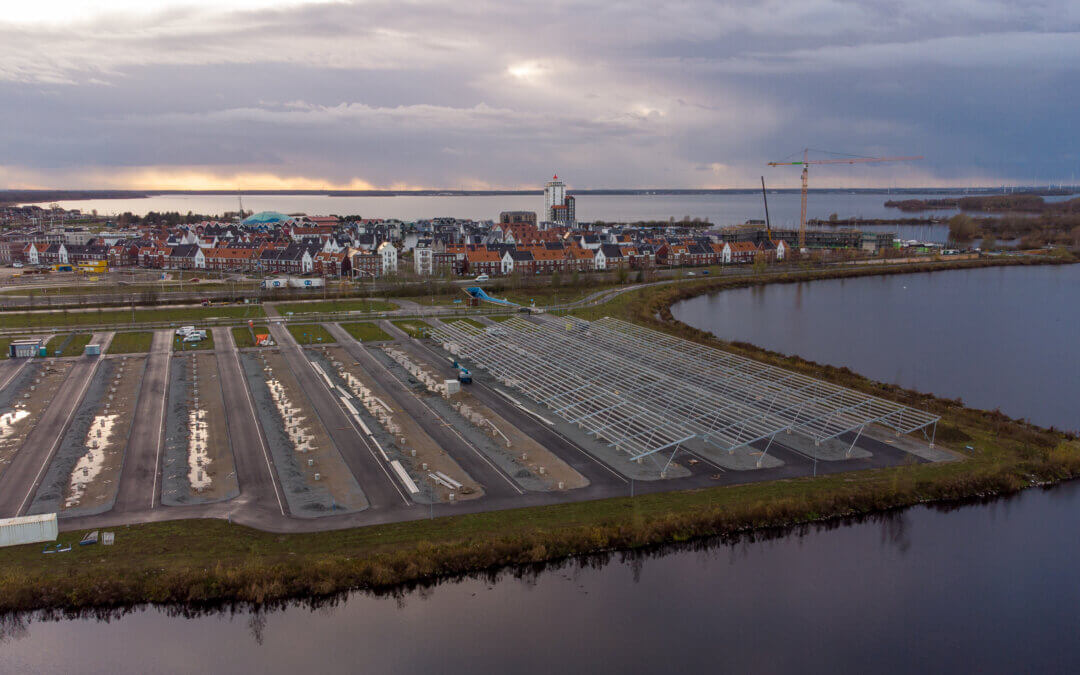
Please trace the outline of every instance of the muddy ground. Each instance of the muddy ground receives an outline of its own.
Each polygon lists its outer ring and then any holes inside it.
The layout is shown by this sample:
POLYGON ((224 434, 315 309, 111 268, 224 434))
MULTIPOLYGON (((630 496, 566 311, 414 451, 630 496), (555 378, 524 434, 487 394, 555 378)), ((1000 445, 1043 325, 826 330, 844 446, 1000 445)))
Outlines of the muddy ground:
POLYGON ((398 407, 388 393, 378 386, 370 374, 341 347, 329 347, 324 350, 311 350, 310 354, 336 384, 352 394, 351 403, 358 411, 362 419, 391 460, 398 460, 422 493, 412 496, 416 502, 424 503, 448 501, 451 492, 455 493, 455 500, 475 499, 484 495, 483 488, 448 454, 423 429, 418 423, 398 407), (431 480, 427 474, 440 470, 464 485, 462 490, 452 490, 431 480), (375 414, 382 404, 371 400, 365 405, 357 385, 361 385, 390 409, 389 424, 385 416, 375 414))
POLYGON ((216 357, 213 353, 194 352, 189 354, 174 355, 171 363, 166 415, 166 438, 163 456, 163 479, 162 504, 169 505, 212 503, 232 499, 240 495, 230 440, 228 434, 216 357), (194 392, 197 377, 198 393, 194 392))
POLYGON ((115 501, 121 471, 147 358, 139 356, 100 360, 82 401, 51 462, 30 509, 30 513, 58 512, 67 517, 99 514, 111 509, 115 501))
POLYGON ((265 349, 256 353, 246 352, 241 354, 241 362, 254 398, 256 411, 268 442, 269 448, 292 514, 299 517, 314 517, 342 511, 357 511, 368 507, 367 499, 352 473, 345 464, 283 358, 276 349, 265 349), (283 415, 276 402, 271 388, 280 387, 279 400, 287 403, 292 413, 283 415))
POLYGON ((61 359, 48 358, 36 360, 25 368, 16 382, 11 383, 4 394, 7 401, 0 401, 0 466, 0 474, 7 467, 28 435, 49 405, 66 377, 72 365, 71 361, 61 359))

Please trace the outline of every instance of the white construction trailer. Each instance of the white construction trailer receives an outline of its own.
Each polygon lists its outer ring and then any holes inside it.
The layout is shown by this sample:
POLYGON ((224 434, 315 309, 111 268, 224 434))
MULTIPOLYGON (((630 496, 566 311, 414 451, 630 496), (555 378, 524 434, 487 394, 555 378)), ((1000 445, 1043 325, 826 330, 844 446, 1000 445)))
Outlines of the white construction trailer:
POLYGON ((57 513, 43 514, 12 518, 0 519, 0 547, 52 541, 56 540, 58 536, 57 513))

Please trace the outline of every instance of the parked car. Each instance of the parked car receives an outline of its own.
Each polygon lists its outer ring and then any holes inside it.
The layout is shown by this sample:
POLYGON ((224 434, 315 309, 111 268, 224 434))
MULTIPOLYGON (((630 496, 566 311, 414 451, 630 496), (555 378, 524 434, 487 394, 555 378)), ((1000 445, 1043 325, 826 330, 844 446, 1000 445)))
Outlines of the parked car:
POLYGON ((484 281, 488 281, 489 279, 489 275, 485 274, 479 274, 474 280, 480 282, 484 281))

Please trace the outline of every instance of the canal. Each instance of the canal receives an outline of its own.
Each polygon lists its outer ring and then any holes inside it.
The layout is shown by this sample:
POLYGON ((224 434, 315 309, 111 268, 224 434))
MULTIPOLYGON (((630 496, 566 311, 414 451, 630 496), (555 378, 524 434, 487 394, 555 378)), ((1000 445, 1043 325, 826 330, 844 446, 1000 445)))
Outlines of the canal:
POLYGON ((0 622, 0 672, 161 673, 186 672, 345 673, 737 672, 1061 672, 1080 660, 1080 588, 1074 576, 1080 541, 1075 535, 1080 507, 1080 483, 1028 491, 1013 498, 945 510, 923 506, 857 522, 732 543, 711 542, 644 555, 596 558, 537 569, 455 580, 387 597, 355 592, 321 608, 297 604, 269 612, 219 611, 189 616, 175 610, 148 607, 119 615, 51 620, 36 616, 9 617, 0 622))

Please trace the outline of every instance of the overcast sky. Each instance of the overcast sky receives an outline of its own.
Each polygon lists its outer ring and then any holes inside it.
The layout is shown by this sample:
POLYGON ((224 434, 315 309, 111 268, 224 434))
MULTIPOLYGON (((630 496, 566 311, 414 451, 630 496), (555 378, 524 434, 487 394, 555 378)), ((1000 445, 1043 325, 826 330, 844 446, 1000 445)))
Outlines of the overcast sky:
POLYGON ((556 170, 573 187, 752 187, 762 173, 775 186, 796 186, 798 170, 764 166, 807 147, 860 155, 926 155, 921 163, 814 169, 812 186, 898 186, 1061 182, 1075 179, 1080 155, 1076 124, 1080 96, 1080 2, 951 0, 848 2, 833 0, 714 2, 691 0, 637 0, 281 2, 270 0, 125 0, 103 2, 34 0, 3 7, 0 22, 0 187, 141 188, 536 188, 556 170))

